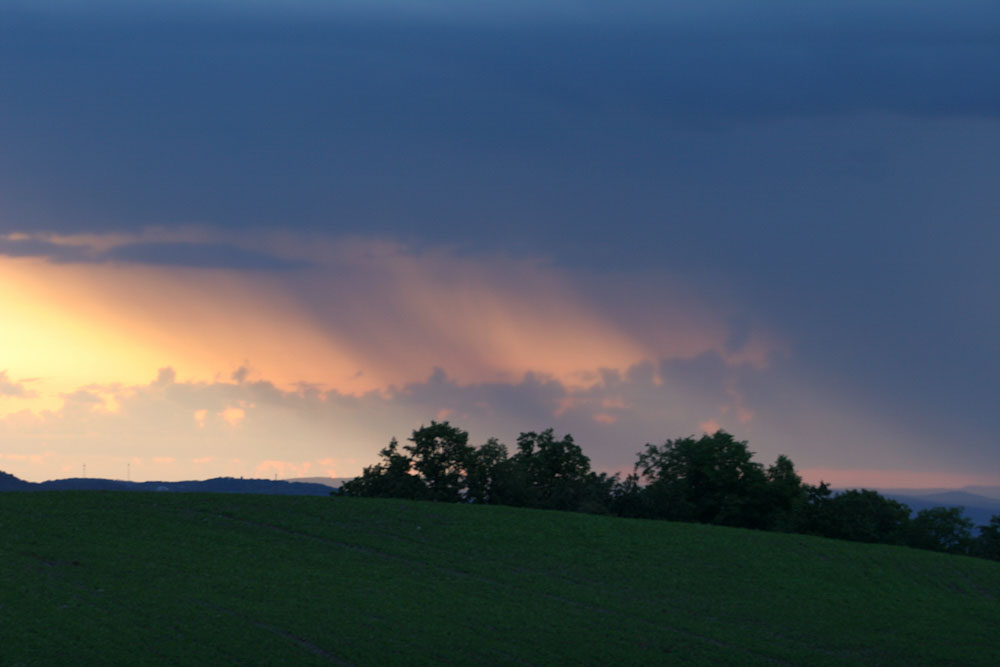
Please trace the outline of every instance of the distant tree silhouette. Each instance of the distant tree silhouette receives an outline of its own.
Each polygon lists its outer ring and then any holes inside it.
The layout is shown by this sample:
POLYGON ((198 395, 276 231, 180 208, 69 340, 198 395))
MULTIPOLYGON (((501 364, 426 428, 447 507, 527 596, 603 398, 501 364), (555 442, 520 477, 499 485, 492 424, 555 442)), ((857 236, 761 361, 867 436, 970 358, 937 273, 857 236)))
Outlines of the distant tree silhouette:
POLYGON ((590 460, 583 453, 570 434, 566 434, 562 439, 555 439, 554 430, 550 428, 540 433, 530 432, 521 433, 517 440, 518 452, 516 456, 528 471, 528 479, 538 505, 559 509, 575 509, 590 472, 590 460))
POLYGON ((412 467, 420 475, 427 487, 427 497, 432 500, 455 502, 464 498, 464 493, 467 486, 467 472, 474 462, 475 449, 468 444, 468 433, 446 421, 440 423, 432 421, 430 426, 424 426, 414 431, 409 441, 414 444, 403 446, 410 454, 412 467))
POLYGON ((635 518, 655 518, 655 513, 650 504, 646 489, 639 484, 640 479, 638 473, 633 473, 622 479, 614 479, 609 494, 609 504, 611 512, 619 516, 635 518))
POLYGON ((920 510, 909 523, 907 544, 914 547, 953 553, 967 553, 973 541, 972 537, 973 521, 963 516, 963 507, 935 507, 928 509, 920 510))
POLYGON ((412 472, 411 458, 400 452, 396 438, 392 438, 388 446, 379 452, 382 461, 371 466, 365 467, 361 476, 345 482, 341 487, 341 494, 348 496, 383 497, 414 499, 422 499, 428 496, 426 484, 412 472))
POLYGON ((496 487, 498 502, 512 505, 563 510, 607 511, 607 497, 612 482, 608 478, 591 472, 589 459, 569 434, 557 440, 552 428, 540 432, 522 432, 517 439, 517 452, 500 467, 496 487))
POLYGON ((827 483, 821 481, 819 485, 813 485, 803 484, 803 494, 793 505, 788 529, 793 532, 815 535, 830 536, 834 531, 834 518, 828 501, 832 495, 832 491, 827 483))
POLYGON ((469 499, 481 502, 489 502, 498 468, 506 459, 506 447, 493 438, 478 451, 468 444, 468 433, 446 422, 433 422, 428 426, 423 426, 413 431, 409 440, 412 444, 400 447, 395 437, 379 454, 381 459, 377 464, 364 468, 362 475, 343 484, 341 488, 343 496, 391 497, 452 502, 469 499))
POLYGON ((994 516, 976 539, 971 538, 972 521, 963 517, 961 508, 938 507, 920 511, 912 520, 910 507, 870 490, 856 489, 833 494, 824 481, 816 486, 804 484, 789 457, 782 455, 766 469, 754 460, 748 444, 719 429, 714 434, 665 441, 662 445, 648 444, 640 453, 633 473, 623 478, 592 472, 589 459, 569 434, 557 439, 552 428, 539 432, 521 432, 514 455, 494 437, 478 448, 469 445, 467 432, 447 422, 432 422, 413 431, 409 444, 401 448, 395 438, 379 452, 380 462, 365 468, 362 475, 343 484, 340 495, 383 497, 522 506, 534 508, 607 513, 628 517, 689 521, 809 534, 856 541, 906 545, 1000 560, 1000 515, 994 516))
POLYGON ((979 557, 1000 561, 1000 515, 993 515, 988 525, 980 528, 980 533, 974 542, 971 549, 972 554, 979 557))
POLYGON ((503 474, 504 468, 508 460, 508 454, 506 446, 495 438, 490 438, 487 442, 475 450, 468 465, 466 486, 467 485, 466 499, 480 503, 493 503, 497 502, 496 493, 497 479, 503 474))
POLYGON ((884 497, 873 490, 857 489, 842 492, 821 500, 822 529, 820 534, 830 537, 854 541, 905 544, 911 510, 907 505, 884 497))
POLYGON ((727 432, 720 430, 713 434, 667 441, 662 445, 647 444, 645 451, 639 454, 636 470, 648 483, 647 488, 654 511, 662 518, 737 526, 764 527, 767 521, 767 478, 761 464, 752 461, 753 454, 745 441, 737 441, 727 432))

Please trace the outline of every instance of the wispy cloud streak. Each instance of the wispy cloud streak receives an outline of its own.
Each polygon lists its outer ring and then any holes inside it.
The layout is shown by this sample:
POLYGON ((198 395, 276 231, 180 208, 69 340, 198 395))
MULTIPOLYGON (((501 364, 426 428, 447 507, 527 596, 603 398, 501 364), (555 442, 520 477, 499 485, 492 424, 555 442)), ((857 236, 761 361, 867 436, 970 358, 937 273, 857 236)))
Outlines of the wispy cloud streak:
POLYGON ((116 263, 199 268, 273 271, 305 268, 309 265, 301 260, 290 259, 225 243, 149 241, 115 243, 105 247, 97 247, 71 239, 54 241, 41 236, 30 236, 20 232, 0 237, 0 255, 17 258, 22 257, 40 258, 55 263, 116 263))

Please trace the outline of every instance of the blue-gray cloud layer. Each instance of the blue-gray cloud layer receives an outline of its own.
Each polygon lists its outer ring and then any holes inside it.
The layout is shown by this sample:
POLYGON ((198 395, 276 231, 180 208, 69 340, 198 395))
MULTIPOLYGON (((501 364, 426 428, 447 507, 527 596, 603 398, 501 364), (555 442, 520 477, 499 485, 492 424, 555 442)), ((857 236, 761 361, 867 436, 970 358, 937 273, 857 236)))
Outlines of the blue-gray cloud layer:
MULTIPOLYGON (((896 114, 917 118, 998 118, 1000 106, 1000 9, 995 3, 957 3, 934 13, 924 4, 875 3, 874 8, 768 3, 757 13, 716 2, 717 11, 676 10, 674 17, 652 7, 607 21, 488 21, 477 19, 403 21, 337 14, 313 18, 175 12, 155 18, 12 14, 0 21, 1 187, 5 208, 0 224, 11 229, 109 227, 185 222, 401 233, 418 224, 416 236, 481 241, 480 225, 490 225, 516 245, 564 238, 567 227, 597 235, 613 219, 647 240, 665 240, 650 228, 694 215, 727 229, 744 215, 755 224, 766 211, 779 221, 833 203, 820 217, 844 216, 844 203, 816 200, 816 179, 840 176, 849 191, 890 177, 885 152, 911 137, 887 135, 886 128, 843 121, 863 114, 896 114), (809 128, 770 147, 738 133, 749 122, 837 118, 846 137, 818 136, 809 128), (767 189, 784 184, 791 201, 778 201, 767 189), (536 230, 559 228, 557 237, 536 230)), ((705 234, 687 233, 698 249, 705 234)))
MULTIPOLYGON (((471 18, 405 21, 344 14, 313 17, 193 12, 93 16, 4 12, 0 17, 0 131, 4 226, 42 225, 48 228, 187 222, 304 226, 398 231, 407 223, 420 224, 440 236, 455 225, 502 224, 504 231, 522 234, 546 218, 587 228, 619 211, 646 227, 661 213, 676 213, 702 204, 704 185, 669 209, 656 199, 654 184, 704 180, 725 156, 708 137, 678 131, 709 132, 730 123, 880 113, 925 118, 996 118, 1000 112, 1000 8, 994 3, 960 2, 932 12, 927 4, 875 3, 874 8, 771 3, 758 12, 716 3, 717 11, 634 11, 617 20, 610 10, 591 20, 490 21, 471 18)), ((867 153, 829 156, 840 168, 878 168, 879 145, 867 153)), ((765 175, 781 171, 780 154, 760 166, 765 175)), ((733 187, 766 185, 744 178, 733 187)))

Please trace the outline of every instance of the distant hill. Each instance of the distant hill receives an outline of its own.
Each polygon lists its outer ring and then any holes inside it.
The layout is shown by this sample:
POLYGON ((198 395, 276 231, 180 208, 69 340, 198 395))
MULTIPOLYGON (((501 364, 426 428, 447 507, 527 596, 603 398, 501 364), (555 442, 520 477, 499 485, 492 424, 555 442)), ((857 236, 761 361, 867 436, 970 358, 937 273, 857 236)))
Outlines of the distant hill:
POLYGON ((933 496, 946 493, 961 492, 987 498, 991 500, 1000 500, 1000 487, 996 486, 967 486, 960 488, 902 488, 876 487, 875 490, 886 496, 892 496, 903 495, 911 497, 920 497, 933 496))
POLYGON ((3 547, 0 551, 0 661, 4 664, 223 664, 382 665, 443 664, 492 665, 728 664, 751 665, 960 665, 992 667, 1000 663, 1000 563, 909 548, 722 527, 493 506, 371 499, 180 493, 40 492, 4 494, 0 501, 3 547))
POLYGON ((21 480, 15 476, 0 470, 0 491, 16 491, 27 490, 31 488, 31 483, 21 480))
POLYGON ((303 483, 322 484, 334 488, 339 488, 343 483, 352 479, 352 477, 302 477, 298 478, 289 478, 284 481, 303 483))
POLYGON ((222 477, 199 481, 161 482, 162 481, 136 482, 95 478, 72 478, 48 481, 37 483, 27 482, 7 473, 0 472, 0 491, 76 491, 80 490, 101 491, 191 492, 234 493, 273 495, 301 495, 326 496, 330 494, 331 489, 329 485, 324 484, 276 480, 222 477))
POLYGON ((958 505, 980 507, 993 509, 1000 513, 1000 499, 996 499, 962 490, 951 490, 937 493, 915 496, 925 500, 947 505, 952 506, 958 505))
POLYGON ((991 498, 961 490, 949 490, 914 495, 888 491, 880 492, 885 496, 903 503, 910 507, 914 513, 935 507, 962 507, 964 516, 971 519, 977 527, 989 524, 991 517, 1000 513, 1000 500, 991 498))
POLYGON ((967 486, 960 490, 981 496, 984 496, 996 500, 1000 500, 1000 486, 967 486))
MULTIPOLYGON (((974 488, 988 490, 994 487, 966 487, 962 489, 929 488, 924 489, 879 488, 873 489, 883 496, 907 505, 912 511, 911 517, 922 510, 938 507, 963 507, 963 516, 972 520, 976 527, 988 525, 992 516, 1000 513, 1000 499, 968 491, 974 488)), ((832 489, 835 493, 847 490, 842 488, 832 489)), ((978 531, 974 530, 972 535, 977 535, 978 531)))

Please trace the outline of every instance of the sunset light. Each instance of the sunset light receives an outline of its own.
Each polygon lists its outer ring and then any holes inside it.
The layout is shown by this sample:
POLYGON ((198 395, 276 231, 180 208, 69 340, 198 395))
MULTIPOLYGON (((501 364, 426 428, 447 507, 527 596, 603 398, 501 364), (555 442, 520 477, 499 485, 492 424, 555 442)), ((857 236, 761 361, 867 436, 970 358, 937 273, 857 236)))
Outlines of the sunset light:
POLYGON ((955 11, 937 57, 957 78, 927 67, 917 36, 940 29, 929 9, 888 20, 878 9, 809 7, 794 16, 769 2, 755 18, 722 0, 693 8, 630 4, 626 10, 525 4, 283 3, 126 4, 99 0, 100 12, 44 1, 0 10, 0 77, 0 470, 36 481, 80 471, 111 477, 179 479, 221 475, 358 475, 385 443, 435 419, 460 424, 478 442, 551 427, 575 435, 598 470, 626 473, 645 444, 722 429, 746 440, 763 460, 785 454, 814 479, 875 486, 953 487, 1000 482, 992 423, 998 372, 996 293, 997 201, 992 180, 1000 150, 995 59, 954 45, 978 40, 986 8, 955 11))
POLYGON ((527 665, 1000 664, 1000 429, 1000 3, 996 0, 617 0, 0 0, 0 665, 404 664, 527 665))

